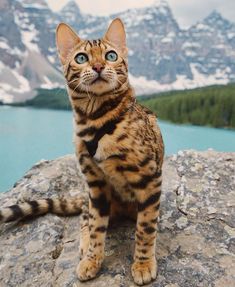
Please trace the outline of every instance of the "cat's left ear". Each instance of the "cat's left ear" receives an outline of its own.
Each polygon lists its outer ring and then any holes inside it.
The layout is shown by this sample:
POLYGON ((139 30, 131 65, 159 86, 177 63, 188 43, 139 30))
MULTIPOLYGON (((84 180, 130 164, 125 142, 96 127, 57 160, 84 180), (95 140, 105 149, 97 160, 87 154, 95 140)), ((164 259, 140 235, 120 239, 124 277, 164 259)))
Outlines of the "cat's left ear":
POLYGON ((124 25, 121 19, 119 18, 115 18, 111 23, 104 37, 104 39, 105 39, 110 42, 115 46, 124 52, 128 51, 127 50, 126 41, 126 35, 124 25))
POLYGON ((73 30, 70 26, 64 23, 60 23, 57 28, 56 33, 56 43, 58 51, 59 56, 62 64, 65 65, 67 61, 69 55, 77 44, 82 40, 78 37, 78 36, 73 30))

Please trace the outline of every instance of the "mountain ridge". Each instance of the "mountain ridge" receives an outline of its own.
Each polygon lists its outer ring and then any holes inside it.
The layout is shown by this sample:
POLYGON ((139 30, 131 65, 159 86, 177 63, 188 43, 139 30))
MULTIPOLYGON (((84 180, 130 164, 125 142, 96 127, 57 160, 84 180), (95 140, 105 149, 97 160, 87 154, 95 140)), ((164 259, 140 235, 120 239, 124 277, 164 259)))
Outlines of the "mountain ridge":
POLYGON ((64 86, 64 82, 59 61, 57 56, 54 38, 55 29, 59 22, 65 22, 71 25, 79 34, 83 38, 96 38, 101 37, 111 19, 118 16, 125 22, 129 52, 130 81, 135 88, 138 94, 160 92, 175 89, 191 88, 214 84, 224 84, 235 81, 235 24, 222 17, 219 12, 213 11, 206 18, 187 29, 182 29, 178 24, 166 0, 156 0, 153 5, 142 8, 131 9, 105 17, 89 15, 82 13, 77 3, 71 0, 58 12, 52 12, 45 0, 34 1, 30 0, 0 0, 0 101, 7 102, 23 101, 35 96, 34 90, 41 87, 51 88, 64 86), (33 63, 28 59, 32 54, 37 61, 33 63), (44 69, 40 63, 44 63, 44 69))

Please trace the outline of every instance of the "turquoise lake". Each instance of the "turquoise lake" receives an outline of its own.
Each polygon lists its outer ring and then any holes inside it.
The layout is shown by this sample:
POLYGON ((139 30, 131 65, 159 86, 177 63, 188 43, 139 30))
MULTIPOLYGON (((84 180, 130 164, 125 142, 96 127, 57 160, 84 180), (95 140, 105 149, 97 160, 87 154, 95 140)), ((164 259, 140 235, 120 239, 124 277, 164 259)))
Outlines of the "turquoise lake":
MULTIPOLYGON (((0 109, 0 193, 10 189, 16 181, 20 179, 31 166, 42 159, 52 159, 69 153, 73 153, 72 134, 72 113, 67 111, 41 110, 26 108, 15 108, 3 106, 0 109)), ((162 130, 164 140, 166 148, 166 154, 173 154, 183 149, 191 149, 204 150, 211 148, 220 151, 226 151, 235 152, 235 131, 220 129, 172 124, 161 121, 159 123, 162 130)))

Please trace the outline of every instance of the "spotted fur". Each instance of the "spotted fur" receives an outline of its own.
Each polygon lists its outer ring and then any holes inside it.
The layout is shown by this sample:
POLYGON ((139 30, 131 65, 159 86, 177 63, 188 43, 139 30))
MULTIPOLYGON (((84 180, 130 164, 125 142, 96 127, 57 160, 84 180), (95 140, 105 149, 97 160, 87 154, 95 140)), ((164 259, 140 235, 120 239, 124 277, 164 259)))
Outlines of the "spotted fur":
POLYGON ((13 221, 19 220, 33 216, 44 215, 42 214, 51 213, 63 216, 80 214, 84 210, 86 209, 86 197, 80 196, 76 198, 49 198, 37 200, 29 201, 23 203, 17 204, 0 209, 0 223, 5 223, 13 221))
MULTIPOLYGON (((141 285, 146 284, 157 277, 157 264, 155 256, 156 226, 159 212, 162 178, 162 168, 164 149, 161 133, 154 114, 136 102, 133 88, 129 85, 126 40, 124 27, 120 19, 115 19, 102 39, 94 40, 81 40, 69 26, 63 23, 58 26, 57 33, 57 43, 58 53, 62 64, 74 117, 74 141, 76 153, 82 171, 89 187, 89 209, 85 209, 81 217, 80 246, 80 253, 81 259, 77 269, 78 278, 82 281, 94 278, 100 269, 104 256, 105 238, 110 218, 114 218, 123 215, 136 219, 134 262, 131 269, 133 278, 136 284, 141 285), (117 59, 113 61, 106 60, 109 51, 114 51, 117 55, 117 59), (80 53, 84 53, 88 60, 83 63, 78 63, 76 59, 80 53)), ((43 213, 49 211, 49 202, 45 202, 46 207, 43 213)), ((30 209, 34 208, 30 203, 30 209)))
POLYGON ((104 256, 105 236, 110 218, 123 214, 133 218, 137 219, 136 234, 136 244, 132 269, 132 274, 135 282, 140 285, 147 283, 156 278, 157 266, 155 255, 156 225, 159 212, 162 177, 161 173, 164 149, 161 134, 154 115, 147 109, 136 103, 133 88, 129 85, 128 74, 127 52, 124 27, 120 19, 115 19, 102 39, 90 41, 80 39, 65 23, 59 26, 57 36, 57 44, 67 83, 70 99, 74 114, 75 130, 74 140, 77 157, 90 189, 89 194, 89 219, 87 220, 86 239, 89 243, 83 251, 83 258, 80 262, 77 271, 78 277, 82 281, 95 277, 101 266, 104 256), (76 63, 76 55, 82 52, 88 56, 88 61, 83 64, 76 63), (110 51, 115 51, 118 56, 117 61, 109 62, 104 56, 110 51), (68 35, 71 41, 69 47, 64 48, 68 35), (96 70, 96 66, 103 69, 99 75, 96 70))

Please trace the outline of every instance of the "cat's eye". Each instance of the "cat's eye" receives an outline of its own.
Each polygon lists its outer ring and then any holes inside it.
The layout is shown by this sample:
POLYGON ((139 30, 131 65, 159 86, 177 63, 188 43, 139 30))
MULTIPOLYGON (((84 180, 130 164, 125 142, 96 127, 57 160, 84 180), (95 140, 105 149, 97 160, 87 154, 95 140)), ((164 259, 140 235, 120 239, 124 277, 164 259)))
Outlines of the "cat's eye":
POLYGON ((84 53, 80 53, 75 56, 75 60, 78 64, 82 64, 88 61, 88 56, 84 53))
POLYGON ((105 56, 106 60, 113 62, 117 61, 118 57, 117 53, 114 51, 110 51, 108 52, 107 52, 105 56))

